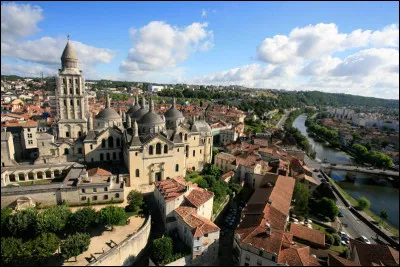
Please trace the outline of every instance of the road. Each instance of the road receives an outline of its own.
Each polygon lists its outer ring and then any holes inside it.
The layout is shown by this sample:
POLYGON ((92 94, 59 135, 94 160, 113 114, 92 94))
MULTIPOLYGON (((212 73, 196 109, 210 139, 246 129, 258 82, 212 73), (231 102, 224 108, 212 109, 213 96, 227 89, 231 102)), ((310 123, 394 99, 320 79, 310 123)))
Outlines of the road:
MULTIPOLYGON (((357 238, 362 236, 362 235, 368 238, 372 244, 375 244, 376 235, 374 231, 356 217, 350 211, 341 200, 333 190, 333 192, 337 200, 336 203, 339 209, 343 213, 344 217, 338 217, 339 221, 342 223, 343 227, 341 231, 348 233, 352 238, 357 238)), ((306 156, 305 163, 312 169, 316 169, 314 168, 321 169, 321 164, 307 157, 306 156)), ((318 177, 319 172, 313 172, 313 177, 322 183, 323 178, 318 177)), ((381 242, 388 243, 381 238, 380 238, 381 242)))
POLYGON ((282 127, 283 125, 288 117, 288 116, 291 111, 289 110, 290 111, 285 110, 285 114, 284 114, 276 125, 275 128, 276 128, 280 129, 281 125, 282 127))
POLYGON ((383 174, 385 175, 399 177, 399 172, 387 170, 377 169, 371 170, 364 167, 353 166, 349 165, 342 165, 338 164, 334 166, 333 166, 329 164, 322 164, 323 168, 327 168, 352 171, 367 173, 376 174, 383 174))

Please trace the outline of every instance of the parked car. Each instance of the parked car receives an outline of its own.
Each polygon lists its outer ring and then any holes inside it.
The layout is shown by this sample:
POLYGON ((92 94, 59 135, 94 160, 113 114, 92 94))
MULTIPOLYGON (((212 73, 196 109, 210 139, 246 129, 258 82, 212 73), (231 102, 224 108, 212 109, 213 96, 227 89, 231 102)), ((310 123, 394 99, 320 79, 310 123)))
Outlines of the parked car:
POLYGON ((371 244, 371 243, 365 236, 361 236, 361 241, 367 244, 371 244))
POLYGON ((319 172, 319 169, 314 168, 316 169, 312 170, 315 172, 319 172))
POLYGON ((338 217, 344 217, 343 213, 340 211, 339 210, 338 217))

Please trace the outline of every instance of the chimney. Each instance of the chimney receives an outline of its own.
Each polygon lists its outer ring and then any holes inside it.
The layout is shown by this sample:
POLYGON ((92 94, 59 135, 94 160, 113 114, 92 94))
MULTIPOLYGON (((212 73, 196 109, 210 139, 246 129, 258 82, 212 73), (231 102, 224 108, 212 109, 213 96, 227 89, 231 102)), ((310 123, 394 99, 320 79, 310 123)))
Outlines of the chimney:
POLYGON ((265 224, 267 229, 266 230, 266 234, 268 238, 271 234, 271 230, 270 225, 267 221, 265 224))
POLYGON ((126 126, 127 130, 129 127, 130 129, 132 125, 130 124, 132 124, 130 115, 128 114, 126 114, 126 126))

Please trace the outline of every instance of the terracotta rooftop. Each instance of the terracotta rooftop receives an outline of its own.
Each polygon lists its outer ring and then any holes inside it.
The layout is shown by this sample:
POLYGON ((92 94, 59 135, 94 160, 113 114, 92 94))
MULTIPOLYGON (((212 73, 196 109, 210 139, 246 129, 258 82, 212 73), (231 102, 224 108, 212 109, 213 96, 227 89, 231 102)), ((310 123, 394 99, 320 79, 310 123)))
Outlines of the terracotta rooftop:
POLYGON ((224 180, 232 176, 234 173, 233 171, 229 171, 227 172, 223 174, 222 174, 220 178, 223 180, 224 180))
POLYGON ((204 234, 215 232, 220 230, 221 229, 217 226, 210 220, 196 214, 197 211, 196 208, 185 206, 181 206, 175 209, 176 214, 182 218, 182 219, 192 230, 193 237, 199 237, 204 236, 204 234))
POLYGON ((289 266, 320 266, 320 265, 317 260, 317 259, 310 255, 310 247, 306 246, 307 247, 301 247, 291 246, 290 248, 286 248, 281 250, 279 254, 279 256, 278 263, 285 264, 289 266))
POLYGON ((328 266, 361 266, 360 264, 355 261, 346 259, 329 253, 328 256, 328 266))
POLYGON ((164 197, 165 201, 168 202, 182 195, 186 192, 186 185, 184 179, 180 177, 159 181, 154 183, 155 185, 164 197))
POLYGON ((359 262, 362 266, 371 266, 375 264, 382 265, 380 264, 392 266, 395 265, 399 265, 399 251, 396 250, 386 245, 378 244, 367 244, 350 238, 350 245, 349 245, 352 249, 357 251, 359 262))
POLYGON ((304 179, 310 182, 311 183, 318 185, 320 184, 316 179, 312 177, 305 174, 301 174, 296 177, 297 178, 304 179))
POLYGON ((191 190, 189 194, 186 196, 186 200, 188 200, 194 207, 198 208, 214 196, 214 193, 201 188, 196 188, 192 190, 191 190))
POLYGON ((111 175, 111 172, 108 171, 100 168, 98 166, 97 168, 93 168, 88 170, 88 175, 91 176, 97 175, 100 176, 107 176, 111 175))
POLYGON ((290 227, 290 233, 292 233, 294 237, 322 246, 326 245, 325 244, 325 233, 314 229, 311 229, 305 226, 298 224, 294 224, 292 223, 290 227))

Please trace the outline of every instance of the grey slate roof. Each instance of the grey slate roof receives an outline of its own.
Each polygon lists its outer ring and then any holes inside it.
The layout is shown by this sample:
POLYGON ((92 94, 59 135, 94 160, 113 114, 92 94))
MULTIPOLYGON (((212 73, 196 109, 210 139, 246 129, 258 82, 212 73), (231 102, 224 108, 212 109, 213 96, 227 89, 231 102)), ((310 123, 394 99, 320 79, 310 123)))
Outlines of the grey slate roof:
POLYGON ((96 115, 96 119, 121 119, 121 117, 113 108, 109 107, 104 109, 96 115))
POLYGON ((145 114, 149 112, 149 108, 145 107, 147 108, 140 109, 132 113, 131 118, 134 120, 139 121, 145 114))
POLYGON ((167 121, 168 120, 175 120, 180 118, 184 118, 183 114, 180 111, 173 107, 171 107, 168 111, 164 113, 164 115, 167 121))
POLYGON ((160 124, 164 123, 164 122, 160 115, 157 114, 153 112, 149 112, 142 116, 141 119, 137 122, 140 124, 160 124))
POLYGON ((191 129, 192 132, 211 132, 211 129, 209 125, 204 121, 195 121, 191 129))
POLYGON ((61 57, 62 60, 67 59, 71 59, 78 60, 78 58, 75 52, 70 43, 70 41, 68 41, 66 46, 61 57))

